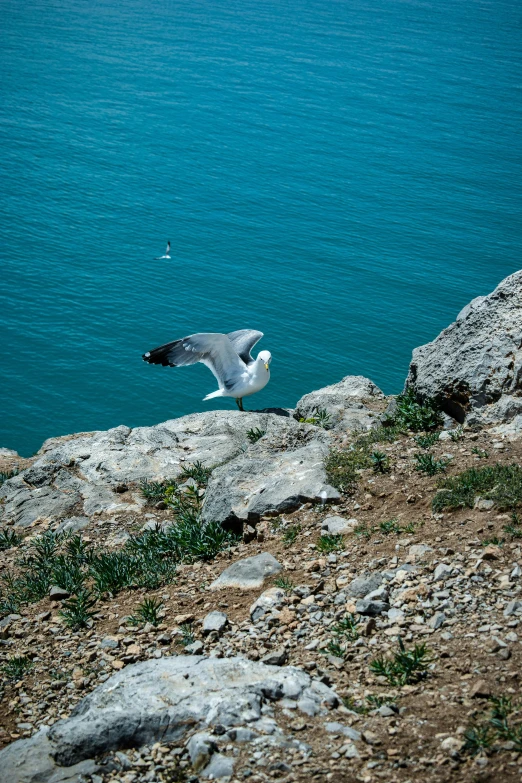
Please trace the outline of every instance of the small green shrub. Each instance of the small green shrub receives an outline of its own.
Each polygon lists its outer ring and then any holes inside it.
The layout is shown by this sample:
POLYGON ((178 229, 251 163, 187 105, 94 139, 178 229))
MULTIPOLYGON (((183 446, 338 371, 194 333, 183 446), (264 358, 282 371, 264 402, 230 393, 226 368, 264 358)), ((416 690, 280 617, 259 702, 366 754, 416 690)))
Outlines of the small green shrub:
POLYGON ((314 406, 311 416, 307 418, 299 417, 298 420, 301 423, 306 423, 314 425, 320 427, 324 429, 329 429, 331 417, 328 413, 326 409, 321 409, 320 410, 318 406, 314 406))
POLYGON ((358 524, 354 529, 354 534, 367 540, 369 540, 374 532, 374 529, 365 522, 358 524))
POLYGON ((149 623, 156 627, 161 621, 159 613, 163 606, 162 601, 151 598, 145 598, 143 602, 139 604, 134 615, 129 618, 130 624, 137 625, 144 623, 149 623))
POLYGON ((386 536, 392 533, 399 534, 403 533, 403 528, 400 527, 396 518, 379 523, 379 528, 386 536))
POLYGON ((259 428, 254 428, 247 431, 247 438, 250 442, 250 443, 254 444, 263 437, 267 433, 259 428))
POLYGON ((425 473, 431 476, 446 471, 448 463, 447 461, 442 459, 440 460, 435 459, 431 453, 418 453, 413 456, 416 460, 415 470, 425 473))
POLYGON ((399 426, 414 432, 435 430, 443 425, 443 418, 438 405, 435 401, 427 399, 422 403, 418 403, 415 392, 411 389, 409 389, 396 397, 396 410, 392 417, 388 417, 387 422, 392 425, 399 426))
POLYGON ((183 467, 178 481, 182 483, 191 477, 200 487, 206 487, 212 472, 212 468, 206 467, 200 460, 183 467))
POLYGON ((486 459, 489 457, 489 453, 485 450, 481 450, 477 447, 473 447, 472 449, 472 453, 479 457, 481 459, 486 459))
POLYGON ((294 543, 299 534, 301 530, 301 525, 297 524, 296 525, 292 525, 284 529, 283 536, 282 535, 284 547, 287 547, 294 543))
POLYGON ((359 621, 351 613, 347 613, 343 619, 339 621, 336 625, 331 627, 331 630, 334 635, 341 637, 350 641, 355 641, 359 636, 357 628, 359 621))
POLYGON ((384 474, 390 471, 390 464, 389 457, 385 453, 378 451, 374 451, 370 456, 371 461, 374 473, 380 473, 384 474))
POLYGON ((371 671, 376 675, 385 677, 390 685, 399 686, 417 682, 427 677, 430 663, 432 662, 429 651, 424 643, 415 645, 412 650, 406 650, 401 639, 399 637, 399 650, 394 653, 392 660, 381 656, 373 660, 370 664, 371 671))
POLYGON ((344 650, 337 641, 330 640, 327 645, 324 649, 325 653, 329 654, 338 658, 344 658, 345 654, 345 650, 344 650))
POLYGON ((491 747, 495 739, 495 736, 490 726, 486 724, 484 725, 471 726, 465 733, 464 736, 465 741, 462 750, 463 754, 475 755, 482 753, 486 753, 491 747))
POLYGON ((96 612, 91 611, 96 602, 91 592, 81 588, 76 595, 63 602, 62 607, 59 613, 69 627, 75 630, 89 626, 93 617, 96 612))
POLYGON ((18 547, 22 540, 20 536, 13 530, 9 529, 5 529, 0 532, 0 552, 14 547, 18 547))
POLYGON ((467 507, 473 508, 477 494, 493 500, 500 510, 514 510, 522 503, 522 467, 516 464, 508 465, 497 465, 478 468, 473 467, 456 476, 442 480, 439 484, 439 491, 435 496, 432 502, 432 509, 437 512, 446 509, 454 509, 467 507))
POLYGON ((15 656, 8 659, 6 663, 2 667, 2 672, 7 680, 18 681, 22 679, 34 666, 33 662, 28 658, 24 656, 15 656))
POLYGON ((292 581, 285 577, 278 577, 274 582, 274 586, 284 590, 286 592, 290 592, 294 589, 295 585, 292 581))
POLYGON ((457 442, 464 438, 464 434, 463 429, 460 425, 455 428, 449 431, 450 437, 453 442, 457 442))
POLYGON ((161 482, 149 481, 144 480, 140 484, 140 491, 143 497, 153 502, 164 500, 167 491, 169 487, 173 486, 174 482, 162 481, 161 482))
POLYGON ((344 544, 344 540, 342 535, 335 535, 325 534, 321 535, 316 545, 318 551, 324 553, 330 553, 343 550, 344 544))
POLYGON ((426 450, 430 448, 439 440, 440 434, 439 432, 432 432, 427 434, 423 435, 416 436, 414 439, 417 445, 421 448, 426 450))
POLYGON ((189 623, 185 623, 180 625, 180 629, 182 633, 182 637, 180 643, 185 647, 189 645, 194 643, 195 639, 192 627, 189 623))

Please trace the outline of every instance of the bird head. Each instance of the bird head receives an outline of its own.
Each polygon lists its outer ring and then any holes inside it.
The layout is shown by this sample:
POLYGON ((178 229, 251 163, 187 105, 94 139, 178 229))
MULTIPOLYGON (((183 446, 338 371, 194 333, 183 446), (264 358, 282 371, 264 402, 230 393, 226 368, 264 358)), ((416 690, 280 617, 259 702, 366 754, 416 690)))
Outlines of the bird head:
POLYGON ((269 366, 272 358, 270 353, 271 352, 263 350, 265 351, 261 351, 258 355, 258 361, 262 361, 267 371, 269 370, 269 366))

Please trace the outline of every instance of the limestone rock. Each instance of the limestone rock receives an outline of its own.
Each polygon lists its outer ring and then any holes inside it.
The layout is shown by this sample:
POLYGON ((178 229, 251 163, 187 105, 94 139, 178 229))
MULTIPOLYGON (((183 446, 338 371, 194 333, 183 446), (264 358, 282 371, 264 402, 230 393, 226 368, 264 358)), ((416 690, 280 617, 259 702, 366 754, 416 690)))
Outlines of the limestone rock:
MULTIPOLYGON (((332 690, 296 667, 274 667, 237 657, 224 659, 189 656, 176 656, 148 661, 128 666, 99 686, 76 706, 69 717, 39 731, 29 739, 16 741, 0 752, 0 766, 4 780, 20 783, 49 783, 56 780, 78 780, 73 765, 86 765, 86 772, 95 772, 94 757, 107 751, 140 746, 157 742, 183 741, 194 728, 207 731, 213 726, 236 727, 246 723, 255 728, 256 722, 263 719, 261 708, 264 702, 289 699, 302 704, 314 715, 326 711, 322 705, 337 706, 338 699, 332 690)), ((198 752, 205 743, 194 741, 193 753, 203 763, 207 754, 198 752)))
POLYGON ((331 535, 335 535, 344 534, 352 532, 358 523, 355 518, 348 519, 338 516, 332 516, 324 519, 321 525, 321 530, 331 535))
POLYGON ((214 470, 206 490, 203 514, 204 521, 219 521, 233 526, 245 522, 257 523, 262 515, 292 511, 306 502, 328 502, 340 499, 338 491, 328 484, 323 461, 329 452, 329 437, 327 433, 308 426, 297 425, 294 421, 297 431, 289 424, 289 438, 285 440, 264 438, 262 446, 259 441, 227 464, 214 470))
POLYGON ((469 424, 477 424, 507 422, 522 413, 522 270, 504 279, 490 295, 475 298, 459 314, 455 322, 441 332, 435 340, 414 350, 405 387, 414 390, 420 399, 433 397, 439 400, 445 412, 462 423, 466 417, 469 424))
POLYGON ((253 622, 256 622, 267 613, 280 607, 285 595, 283 588, 272 587, 262 593, 250 608, 250 615, 253 622))
POLYGON ((227 615, 223 612, 217 611, 212 611, 206 615, 203 621, 202 630, 204 634, 208 634, 212 632, 216 632, 220 635, 225 629, 229 623, 227 615))
POLYGON ((357 577, 350 582, 347 588, 347 591, 350 596, 356 598, 364 598, 370 593, 379 588, 383 580, 381 574, 377 573, 374 573, 369 575, 357 577))
POLYGON ((380 411, 375 402, 384 402, 385 398, 381 390, 370 380, 362 376, 347 376, 339 382, 303 396, 296 405, 296 418, 310 418, 319 410, 326 410, 330 417, 329 428, 340 431, 359 429, 368 430, 376 423, 377 416, 380 411), (368 407, 368 402, 374 403, 372 407, 368 407))
POLYGON ((279 573, 282 568, 281 564, 269 553, 260 553, 262 554, 240 560, 233 564, 223 571, 219 577, 211 583, 210 588, 212 590, 227 589, 225 588, 234 587, 242 589, 253 589, 262 586, 264 579, 268 576, 279 573))

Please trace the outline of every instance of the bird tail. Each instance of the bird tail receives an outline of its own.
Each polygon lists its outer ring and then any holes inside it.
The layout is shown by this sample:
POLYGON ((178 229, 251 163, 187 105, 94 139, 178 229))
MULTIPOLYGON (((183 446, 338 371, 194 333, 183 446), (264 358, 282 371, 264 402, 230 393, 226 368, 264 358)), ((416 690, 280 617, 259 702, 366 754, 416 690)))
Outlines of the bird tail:
POLYGON ((205 401, 210 399, 219 397, 223 396, 223 390, 220 389, 216 391, 207 395, 203 398, 204 400, 205 401))

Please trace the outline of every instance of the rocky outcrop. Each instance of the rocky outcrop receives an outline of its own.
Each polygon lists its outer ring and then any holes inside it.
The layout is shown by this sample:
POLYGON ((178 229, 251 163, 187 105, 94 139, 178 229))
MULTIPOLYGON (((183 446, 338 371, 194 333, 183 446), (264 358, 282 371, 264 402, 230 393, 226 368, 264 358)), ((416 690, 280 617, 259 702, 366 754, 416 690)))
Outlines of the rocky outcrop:
MULTIPOLYGON (((189 751, 194 764, 205 778, 213 774, 208 766, 217 747, 218 736, 212 736, 212 727, 219 726, 219 730, 246 727, 254 730, 263 723, 262 705, 284 699, 289 700, 305 714, 319 714, 326 711, 325 706, 337 706, 338 700, 333 691, 298 668, 270 666, 238 657, 221 659, 198 656, 176 656, 132 665, 108 679, 80 702, 69 717, 39 731, 29 739, 14 742, 0 753, 0 766, 3 780, 21 783, 44 783, 61 780, 78 780, 81 773, 92 773, 96 771, 95 757, 106 751, 129 747, 137 748, 151 742, 185 741, 189 737, 189 751)), ((273 730, 279 730, 276 723, 273 730)))
POLYGON ((522 416, 522 271, 505 278, 491 294, 475 298, 459 314, 455 322, 445 329, 434 341, 414 350, 405 387, 414 390, 420 399, 432 397, 440 402, 445 412, 460 422, 478 425, 509 421, 522 416))
POLYGON ((218 521, 257 520, 261 514, 289 510, 308 500, 335 499, 339 494, 327 484, 322 462, 329 448, 329 435, 316 427, 300 424, 292 418, 271 413, 212 411, 165 422, 153 427, 131 428, 120 426, 105 432, 85 433, 72 437, 51 439, 45 443, 31 467, 5 483, 0 490, 3 520, 26 528, 38 520, 56 520, 65 517, 140 511, 145 503, 135 484, 140 481, 175 478, 187 464, 199 461, 215 469, 207 491, 204 518, 218 521), (265 434, 253 445, 246 435, 252 429, 265 434), (121 488, 134 483, 134 491, 122 497, 121 488))
POLYGON ((297 419, 313 418, 318 411, 325 410, 330 417, 328 427, 337 431, 358 430, 367 430, 375 425, 376 418, 382 409, 382 403, 385 399, 383 392, 370 380, 362 376, 347 376, 339 382, 305 395, 297 402, 295 415, 297 419))

